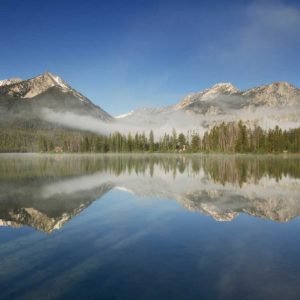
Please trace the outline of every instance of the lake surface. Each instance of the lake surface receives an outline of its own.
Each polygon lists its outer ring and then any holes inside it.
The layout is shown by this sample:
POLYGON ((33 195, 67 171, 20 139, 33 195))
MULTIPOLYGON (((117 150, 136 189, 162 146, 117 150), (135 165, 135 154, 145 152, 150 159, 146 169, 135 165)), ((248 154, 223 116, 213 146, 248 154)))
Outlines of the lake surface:
POLYGON ((0 299, 300 299, 300 294, 300 171, 300 157, 252 156, 148 155, 1 155, 0 160, 0 299))

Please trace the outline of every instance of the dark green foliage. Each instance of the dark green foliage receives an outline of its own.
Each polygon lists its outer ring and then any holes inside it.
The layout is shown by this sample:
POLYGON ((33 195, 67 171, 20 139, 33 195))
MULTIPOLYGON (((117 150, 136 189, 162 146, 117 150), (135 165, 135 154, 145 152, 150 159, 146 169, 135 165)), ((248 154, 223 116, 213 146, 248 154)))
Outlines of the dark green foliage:
POLYGON ((54 152, 87 153, 126 152, 209 152, 232 153, 281 153, 285 152, 294 153, 300 153, 300 128, 287 130, 282 130, 277 125, 274 129, 264 130, 256 125, 253 129, 248 127, 240 121, 237 123, 223 123, 214 127, 202 136, 197 132, 189 133, 185 135, 181 132, 178 136, 174 129, 171 135, 165 134, 156 141, 153 131, 151 130, 148 138, 144 133, 136 133, 134 136, 130 133, 126 135, 116 132, 106 136, 102 136, 87 132, 80 131, 55 129, 49 130, 20 129, 0 128, 0 152, 54 152))
POLYGON ((154 152, 155 150, 154 135, 152 130, 150 131, 149 140, 149 150, 150 152, 154 152))
POLYGON ((200 145, 201 139, 199 135, 195 133, 192 136, 191 141, 191 145, 190 150, 193 152, 199 152, 200 150, 200 145))
POLYGON ((280 153, 285 152, 300 153, 300 128, 285 130, 284 131, 277 126, 273 129, 265 130, 258 126, 253 128, 249 128, 240 121, 238 124, 234 123, 223 123, 217 126, 213 127, 210 131, 205 133, 202 139, 201 147, 200 151, 211 152, 242 153, 280 153))

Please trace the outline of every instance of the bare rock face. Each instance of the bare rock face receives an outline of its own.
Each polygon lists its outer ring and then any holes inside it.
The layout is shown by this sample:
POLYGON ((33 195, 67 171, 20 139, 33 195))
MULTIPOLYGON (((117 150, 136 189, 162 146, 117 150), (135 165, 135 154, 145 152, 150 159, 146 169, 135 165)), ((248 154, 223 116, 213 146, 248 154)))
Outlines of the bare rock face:
MULTIPOLYGON (((68 90, 72 91, 73 89, 65 82, 59 77, 49 72, 43 74, 28 80, 6 80, 2 81, 2 85, 0 84, 0 93, 7 96, 23 98, 32 98, 46 91, 50 88, 55 86, 60 88, 67 93, 68 90)), ((78 93, 78 95, 84 102, 85 97, 78 93)))
POLYGON ((99 107, 91 102, 90 100, 74 89, 58 76, 48 72, 28 80, 22 80, 16 79, 1 81, 0 84, 0 113, 9 120, 16 118, 21 118, 29 120, 42 117, 42 113, 44 109, 49 109, 61 113, 66 112, 96 118, 105 121, 112 121, 113 119, 109 114, 99 107))
POLYGON ((255 88, 250 89, 242 93, 242 96, 249 98, 247 105, 258 106, 274 107, 287 106, 300 105, 300 90, 294 86, 286 82, 278 82, 271 84, 262 86, 255 88))
POLYGON ((185 109, 196 103, 210 102, 212 104, 216 103, 221 106, 231 99, 236 105, 235 109, 241 109, 245 106, 250 105, 254 106, 277 107, 286 105, 290 106, 300 104, 300 89, 286 82, 278 82, 249 89, 245 91, 239 91, 236 87, 229 83, 219 83, 208 89, 195 93, 191 94, 186 97, 179 103, 173 106, 174 109, 185 109))
POLYGON ((220 83, 215 85, 208 89, 195 93, 193 93, 185 97, 181 102, 173 106, 174 110, 185 109, 189 107, 198 102, 203 102, 207 101, 214 100, 217 98, 228 95, 234 95, 239 93, 239 90, 234 86, 230 83, 220 83))
POLYGON ((3 87, 4 86, 13 84, 18 83, 22 81, 22 79, 18 78, 9 78, 11 79, 0 80, 0 87, 3 87))

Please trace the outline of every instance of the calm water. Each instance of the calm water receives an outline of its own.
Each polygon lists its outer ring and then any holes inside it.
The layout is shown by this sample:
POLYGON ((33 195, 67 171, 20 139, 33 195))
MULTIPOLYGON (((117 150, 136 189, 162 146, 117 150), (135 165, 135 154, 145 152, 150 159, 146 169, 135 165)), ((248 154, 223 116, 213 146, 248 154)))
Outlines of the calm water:
POLYGON ((81 156, 1 155, 0 163, 0 299, 300 299, 300 294, 300 171, 300 158, 237 156, 142 156, 81 156))

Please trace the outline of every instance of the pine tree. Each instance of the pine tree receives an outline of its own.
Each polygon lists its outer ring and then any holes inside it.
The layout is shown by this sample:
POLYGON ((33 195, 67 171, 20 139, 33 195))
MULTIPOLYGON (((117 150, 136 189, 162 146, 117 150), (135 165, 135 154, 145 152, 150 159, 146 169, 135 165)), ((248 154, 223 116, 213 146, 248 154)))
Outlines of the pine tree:
POLYGON ((153 132, 151 129, 149 136, 149 150, 150 152, 154 152, 155 151, 154 136, 153 132))
POLYGON ((182 133, 180 133, 178 137, 178 145, 180 150, 184 150, 184 149, 186 146, 186 139, 184 134, 182 133))

